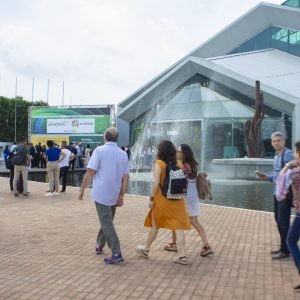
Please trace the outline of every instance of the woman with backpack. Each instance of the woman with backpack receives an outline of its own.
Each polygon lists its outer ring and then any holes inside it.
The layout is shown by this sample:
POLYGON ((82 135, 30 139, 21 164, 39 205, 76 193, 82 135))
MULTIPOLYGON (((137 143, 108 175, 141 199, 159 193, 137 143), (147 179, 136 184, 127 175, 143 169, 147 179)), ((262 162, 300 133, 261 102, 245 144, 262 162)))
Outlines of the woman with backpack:
MULTIPOLYGON (((200 205, 196 182, 198 165, 197 161, 195 160, 193 152, 190 146, 186 144, 181 144, 177 150, 177 159, 182 161, 182 167, 185 175, 188 181, 188 185, 186 197, 186 203, 188 212, 192 226, 195 228, 201 238, 203 245, 200 255, 204 257, 213 253, 204 230, 202 226, 198 221, 198 217, 200 213, 200 205)), ((164 249, 168 251, 177 251, 176 236, 174 232, 172 234, 172 242, 166 245, 164 249)))
POLYGON ((178 243, 178 256, 174 258, 173 262, 184 265, 188 264, 185 248, 185 243, 184 230, 190 230, 190 221, 185 206, 183 197, 175 200, 171 200, 164 196, 162 188, 164 185, 166 173, 169 169, 168 166, 176 166, 180 171, 181 165, 176 158, 176 149, 172 142, 167 140, 163 140, 159 143, 158 148, 157 159, 154 166, 154 170, 153 174, 154 180, 149 204, 150 210, 146 218, 144 226, 151 228, 146 241, 145 246, 137 246, 136 250, 143 258, 148 258, 149 254, 150 248, 157 236, 159 229, 162 228, 173 230, 175 232, 178 243))

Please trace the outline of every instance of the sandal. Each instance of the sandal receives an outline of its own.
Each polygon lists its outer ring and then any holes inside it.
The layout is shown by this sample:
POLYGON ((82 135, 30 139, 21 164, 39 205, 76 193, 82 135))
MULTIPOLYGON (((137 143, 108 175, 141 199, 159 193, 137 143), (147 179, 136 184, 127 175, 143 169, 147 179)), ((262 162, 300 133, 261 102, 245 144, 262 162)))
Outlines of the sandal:
POLYGON ((188 264, 187 257, 185 256, 181 256, 183 257, 175 257, 173 260, 173 262, 179 264, 183 265, 187 265, 188 264))
POLYGON ((170 243, 165 246, 164 245, 164 250, 168 251, 177 252, 177 248, 176 243, 172 243, 172 242, 170 243))
POLYGON ((200 253, 200 256, 204 257, 209 255, 212 254, 213 254, 213 252, 209 244, 207 242, 203 247, 200 253))
POLYGON ((148 258, 149 252, 149 250, 145 250, 143 246, 138 245, 135 249, 137 253, 139 253, 142 257, 147 258, 148 258))

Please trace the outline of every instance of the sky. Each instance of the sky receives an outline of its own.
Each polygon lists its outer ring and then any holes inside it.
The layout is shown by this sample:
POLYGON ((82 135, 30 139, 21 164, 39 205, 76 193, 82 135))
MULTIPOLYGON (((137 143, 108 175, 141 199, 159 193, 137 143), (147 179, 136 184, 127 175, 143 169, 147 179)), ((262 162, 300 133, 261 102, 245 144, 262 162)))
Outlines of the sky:
MULTIPOLYGON (((200 0, 0 0, 0 96, 12 97, 16 94, 30 101, 47 100, 47 87, 49 79, 49 105, 98 105, 119 103, 160 73, 259 3, 254 0, 216 0, 212 1, 200 0)), ((266 2, 280 4, 284 1, 271 0, 266 2)))

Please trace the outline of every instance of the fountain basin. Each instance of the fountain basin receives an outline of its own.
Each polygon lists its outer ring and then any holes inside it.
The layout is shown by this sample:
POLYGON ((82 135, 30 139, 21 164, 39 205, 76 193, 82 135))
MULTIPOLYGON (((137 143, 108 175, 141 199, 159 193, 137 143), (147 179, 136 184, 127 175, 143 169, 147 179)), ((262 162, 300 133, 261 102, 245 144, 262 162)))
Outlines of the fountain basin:
POLYGON ((263 158, 232 158, 230 159, 213 159, 210 166, 210 170, 214 175, 214 177, 219 178, 232 178, 253 179, 257 179, 256 174, 255 176, 255 171, 259 171, 263 173, 269 174, 273 174, 273 159, 263 158))

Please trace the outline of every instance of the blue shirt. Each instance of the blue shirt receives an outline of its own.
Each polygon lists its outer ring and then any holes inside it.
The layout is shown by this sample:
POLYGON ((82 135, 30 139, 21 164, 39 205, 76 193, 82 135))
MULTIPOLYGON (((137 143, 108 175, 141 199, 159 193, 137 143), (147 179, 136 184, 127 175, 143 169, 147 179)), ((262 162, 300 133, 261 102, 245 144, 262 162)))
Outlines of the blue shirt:
POLYGON ((46 156, 47 154, 48 160, 49 161, 54 162, 52 161, 57 161, 59 160, 60 152, 61 154, 61 149, 56 147, 54 147, 47 149, 45 152, 46 156))
POLYGON ((95 201, 103 205, 111 206, 116 205, 119 196, 121 191, 122 182, 124 175, 129 174, 129 168, 128 157, 125 151, 121 150, 116 143, 112 142, 106 142, 103 146, 99 146, 94 150, 92 155, 89 161, 87 168, 95 171, 96 173, 93 180, 92 196, 95 201))
POLYGON ((275 154, 273 162, 273 175, 269 176, 268 175, 268 179, 274 186, 274 194, 276 191, 276 181, 279 174, 283 166, 287 163, 294 160, 294 155, 293 151, 285 147, 284 152, 284 157, 282 157, 282 153, 281 155, 278 155, 278 153, 275 154), (283 158, 283 163, 282 164, 282 160, 283 158))

